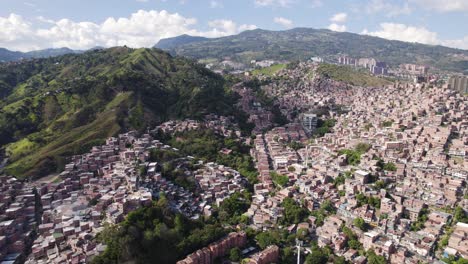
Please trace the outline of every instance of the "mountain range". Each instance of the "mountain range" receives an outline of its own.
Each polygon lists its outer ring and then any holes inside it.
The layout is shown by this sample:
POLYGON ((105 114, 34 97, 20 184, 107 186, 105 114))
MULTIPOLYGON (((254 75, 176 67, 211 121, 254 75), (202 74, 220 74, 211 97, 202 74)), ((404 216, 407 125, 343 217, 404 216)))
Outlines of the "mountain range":
POLYGON ((124 47, 109 48, 111 49, 89 51, 82 54, 70 54, 52 58, 33 60, 27 60, 17 64, 0 64, 0 148, 4 149, 10 161, 5 169, 7 173, 20 177, 32 176, 39 177, 63 168, 66 157, 86 151, 106 138, 119 132, 134 129, 143 131, 159 122, 175 118, 199 118, 208 113, 233 114, 234 95, 224 89, 224 79, 220 76, 191 60, 180 57, 175 58, 167 53, 157 49, 132 49, 124 47))
POLYGON ((337 32, 324 29, 298 28, 289 30, 283 31, 271 31, 259 29, 243 32, 237 35, 211 39, 196 37, 192 37, 185 35, 169 39, 162 40, 154 46, 167 50, 174 55, 184 56, 200 60, 204 62, 219 62, 228 58, 233 61, 248 64, 252 60, 263 60, 267 59, 292 61, 307 59, 314 56, 319 56, 335 62, 339 54, 345 54, 357 58, 372 57, 378 60, 387 62, 391 67, 404 63, 424 64, 442 70, 468 73, 468 50, 464 50, 440 46, 428 45, 391 40, 376 37, 345 32, 337 32))

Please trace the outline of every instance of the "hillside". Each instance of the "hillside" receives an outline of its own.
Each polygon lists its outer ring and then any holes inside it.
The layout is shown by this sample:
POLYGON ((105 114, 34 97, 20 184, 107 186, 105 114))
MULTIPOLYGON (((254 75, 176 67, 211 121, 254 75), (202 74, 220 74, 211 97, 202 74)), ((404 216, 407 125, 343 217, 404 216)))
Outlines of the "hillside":
POLYGON ((360 71, 349 66, 338 65, 330 64, 320 64, 316 71, 320 76, 355 86, 370 87, 378 87, 391 84, 391 81, 378 77, 370 75, 367 71, 360 71))
POLYGON ((435 46, 388 40, 376 37, 344 32, 336 32, 323 29, 298 28, 285 31, 269 31, 260 29, 243 32, 237 35, 205 40, 201 42, 195 42, 183 44, 176 44, 165 48, 172 53, 197 59, 214 59, 221 60, 227 57, 239 62, 248 63, 253 59, 258 60, 270 59, 279 60, 300 60, 307 59, 313 56, 320 56, 332 59, 339 53, 347 54, 354 57, 372 57, 384 61, 394 66, 404 63, 412 63, 425 64, 445 70, 462 72, 468 70, 468 51, 440 46, 435 46))
POLYGON ((162 39, 154 46, 155 48, 164 49, 169 49, 182 45, 201 42, 207 40, 209 40, 209 38, 193 36, 190 36, 185 34, 183 35, 172 38, 162 39))
POLYGON ((11 51, 7 49, 0 48, 0 62, 5 62, 18 61, 23 59, 44 58, 52 57, 57 56, 68 54, 77 54, 82 53, 85 51, 76 50, 72 50, 68 48, 54 48, 27 52, 11 51))
POLYGON ((122 130, 133 129, 143 130, 147 127, 170 118, 198 117, 210 112, 227 113, 232 110, 233 97, 225 92, 223 78, 188 59, 172 57, 168 54, 156 49, 131 49, 122 47, 103 50, 90 51, 80 55, 72 54, 54 58, 27 61, 14 65, 0 65, 0 146, 5 148, 11 162, 6 168, 7 172, 20 177, 45 175, 63 166, 64 157, 85 151, 93 145, 122 130))

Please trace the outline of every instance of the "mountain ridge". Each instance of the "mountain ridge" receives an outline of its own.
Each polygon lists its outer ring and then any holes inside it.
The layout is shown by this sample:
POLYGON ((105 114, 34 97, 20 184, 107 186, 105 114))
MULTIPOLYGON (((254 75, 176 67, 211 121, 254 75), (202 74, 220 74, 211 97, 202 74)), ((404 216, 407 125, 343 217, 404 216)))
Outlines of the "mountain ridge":
MULTIPOLYGON (((227 57, 237 62, 248 63, 252 60, 263 60, 267 59, 282 60, 302 60, 317 56, 333 58, 340 54, 346 54, 353 57, 374 57, 379 60, 385 61, 393 66, 405 63, 425 64, 448 71, 468 72, 468 50, 464 50, 437 45, 429 45, 384 39, 378 37, 347 32, 337 32, 326 29, 300 28, 295 28, 289 30, 275 31, 260 29, 245 31, 235 35, 185 43, 174 41, 172 46, 167 46, 166 50, 174 55, 185 56, 200 60, 210 60, 215 59, 219 61, 227 57)), ((165 41, 171 43, 171 39, 165 41)))

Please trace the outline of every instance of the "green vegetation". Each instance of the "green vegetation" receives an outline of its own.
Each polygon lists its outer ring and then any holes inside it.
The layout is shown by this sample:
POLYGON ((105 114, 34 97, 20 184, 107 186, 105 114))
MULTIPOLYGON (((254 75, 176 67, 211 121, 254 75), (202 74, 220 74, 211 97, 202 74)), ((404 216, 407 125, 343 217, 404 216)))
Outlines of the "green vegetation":
POLYGON ((418 231, 424 228, 424 225, 425 223, 428 219, 429 209, 428 209, 425 207, 424 207, 420 210, 417 221, 413 222, 411 225, 411 230, 414 231, 418 231))
POLYGON ((382 127, 388 127, 392 126, 393 122, 393 120, 386 120, 385 122, 384 120, 381 124, 382 127))
POLYGON ((468 55, 467 51, 439 46, 427 45, 389 40, 345 32, 341 33, 328 30, 305 28, 297 28, 285 31, 271 31, 258 29, 250 31, 246 31, 236 35, 220 38, 206 40, 179 45, 165 46, 175 54, 200 59, 208 59, 215 58, 220 61, 227 57, 237 61, 249 64, 251 60, 263 60, 267 59, 292 61, 308 59, 313 56, 330 57, 335 57, 337 53, 345 53, 352 57, 359 58, 374 57, 380 61, 384 61, 393 66, 409 62, 420 64, 433 65, 444 70, 462 72, 468 69, 468 63, 461 58, 468 55), (459 59, 452 54, 460 54, 459 59))
POLYGON ((163 196, 159 201, 155 202, 152 207, 145 207, 130 213, 126 218, 124 222, 118 225, 105 227, 104 231, 98 235, 98 240, 104 242, 107 246, 104 253, 94 258, 92 263, 97 264, 134 262, 139 263, 152 263, 156 259, 161 263, 174 263, 178 260, 197 249, 201 248, 218 239, 226 234, 226 230, 218 224, 206 224, 199 221, 194 221, 186 218, 179 214, 173 214, 170 209, 166 199, 163 196), (171 251, 171 255, 166 253, 171 251))
POLYGON ((363 250, 363 246, 362 245, 359 241, 357 235, 349 228, 345 226, 343 226, 342 225, 341 230, 345 235, 348 239, 347 243, 347 247, 352 248, 350 249, 361 250, 359 251, 363 250))
POLYGON ((286 187, 287 183, 288 185, 289 180, 288 176, 279 174, 273 171, 269 173, 271 174, 270 175, 272 179, 272 180, 275 184, 276 185, 280 187, 286 187))
POLYGON ((358 86, 365 86, 363 87, 373 86, 377 87, 387 85, 391 83, 390 81, 370 75, 369 73, 363 71, 359 71, 350 66, 337 65, 331 64, 321 64, 317 70, 317 71, 321 76, 343 82, 351 85, 358 86))
POLYGON ((247 178, 251 184, 257 183, 257 172, 254 166, 253 161, 249 153, 250 148, 235 138, 225 138, 209 129, 198 129, 174 134, 173 136, 163 135, 162 139, 174 147, 180 150, 181 153, 185 155, 192 155, 200 159, 207 161, 213 161, 233 168, 239 171, 241 175, 247 178), (220 152, 224 147, 233 151, 230 154, 226 155, 220 152))
POLYGON ((272 76, 281 70, 285 68, 286 68, 286 64, 275 64, 269 67, 266 67, 258 69, 256 69, 251 73, 255 76, 260 75, 272 76))
POLYGON ((368 197, 361 193, 358 193, 356 196, 358 206, 362 206, 366 204, 367 204, 376 208, 380 208, 381 200, 378 198, 371 196, 368 197))
POLYGON ((457 206, 455 209, 454 216, 454 220, 455 224, 457 222, 468 223, 468 215, 467 211, 464 210, 461 206, 457 206))
POLYGON ((327 263, 331 253, 331 249, 327 248, 321 248, 315 245, 314 244, 311 248, 311 252, 306 258, 305 264, 325 264, 327 263))
POLYGON ((367 263, 370 264, 386 264, 387 262, 385 258, 385 257, 378 255, 372 250, 369 250, 367 253, 367 263))
POLYGON ((291 142, 287 145, 291 148, 296 151, 300 149, 305 147, 304 144, 303 144, 300 142, 297 141, 293 141, 291 142))
POLYGON ((281 204, 284 209, 284 213, 282 218, 280 219, 280 223, 284 225, 298 224, 299 223, 306 220, 308 213, 307 209, 306 209, 301 206, 293 199, 289 197, 288 197, 283 200, 282 204, 281 204))
POLYGON ((357 227, 363 231, 366 232, 368 230, 368 226, 366 222, 362 218, 358 217, 353 220, 353 225, 357 227))
POLYGON ((241 260, 242 256, 242 254, 241 250, 237 247, 231 249, 229 255, 229 259, 234 262, 236 262, 240 260, 241 260))
POLYGON ((199 118, 208 113, 229 114, 238 115, 239 111, 234 111, 233 104, 238 99, 232 92, 225 89, 225 82, 223 78, 190 60, 172 57, 167 53, 154 49, 131 49, 124 47, 90 51, 79 55, 71 54, 53 58, 27 61, 13 65, 0 65, 0 147, 6 147, 11 163, 6 168, 7 172, 19 177, 40 176, 62 169, 65 156, 86 152, 91 147, 106 138, 124 130, 133 129, 141 131, 159 122, 172 118, 199 118))
POLYGON ((250 206, 251 202, 251 194, 246 191, 241 193, 237 192, 231 195, 230 197, 225 199, 220 205, 217 219, 223 223, 235 224, 240 223, 242 218, 242 214, 245 213, 250 206))
POLYGON ((320 206, 319 210, 315 210, 310 213, 310 214, 316 218, 315 223, 316 226, 322 226, 324 223, 325 218, 330 215, 336 213, 336 209, 334 208, 332 204, 329 200, 325 200, 320 206))
POLYGON ((325 134, 330 132, 331 128, 332 128, 335 126, 336 120, 334 119, 327 119, 325 120, 319 119, 317 123, 317 128, 313 131, 312 136, 315 137, 323 137, 325 134))
POLYGON ((389 163, 385 163, 383 167, 383 170, 388 171, 396 171, 397 169, 397 168, 395 164, 391 162, 387 162, 389 163))
POLYGON ((367 152, 371 147, 372 146, 366 143, 360 143, 356 145, 354 149, 343 149, 338 151, 338 154, 341 155, 345 154, 346 156, 346 162, 350 165, 356 166, 360 163, 361 155, 367 152))

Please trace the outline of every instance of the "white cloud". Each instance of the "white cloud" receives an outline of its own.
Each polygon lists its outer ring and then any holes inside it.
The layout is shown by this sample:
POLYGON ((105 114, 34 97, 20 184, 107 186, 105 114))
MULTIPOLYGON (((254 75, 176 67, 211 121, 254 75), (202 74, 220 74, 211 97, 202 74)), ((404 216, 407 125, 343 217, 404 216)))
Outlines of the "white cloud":
POLYGON ((149 0, 135 0, 138 2, 145 3, 149 2, 149 0))
POLYGON ((418 5, 426 9, 435 10, 441 12, 467 12, 468 10, 468 1, 466 0, 448 0, 450 1, 444 0, 409 0, 409 1, 418 5))
POLYGON ((365 10, 368 14, 383 13, 388 17, 394 17, 400 15, 406 15, 411 14, 412 11, 407 1, 402 6, 395 4, 389 3, 389 1, 381 0, 372 0, 367 3, 365 10))
POLYGON ((398 40, 410 42, 415 42, 427 44, 437 44, 437 33, 430 31, 423 27, 418 27, 408 26, 404 24, 386 23, 381 23, 379 31, 370 32, 365 30, 361 33, 364 34, 394 40, 398 40))
POLYGON ((386 23, 381 23, 380 27, 377 31, 369 32, 367 29, 360 33, 362 34, 375 36, 392 40, 397 40, 409 42, 415 42, 424 44, 437 45, 441 45, 458 48, 464 49, 468 49, 468 35, 461 39, 457 40, 443 40, 439 39, 438 34, 427 29, 423 27, 419 27, 409 26, 404 24, 386 23))
POLYGON ((338 13, 332 16, 330 19, 331 22, 339 23, 343 23, 346 22, 347 18, 347 14, 342 12, 343 13, 338 13))
POLYGON ((254 2, 256 6, 263 7, 271 6, 276 7, 288 7, 295 1, 293 0, 255 0, 254 2))
POLYGON ((249 25, 245 24, 241 25, 237 25, 236 23, 231 20, 213 20, 208 23, 209 27, 212 28, 211 31, 205 32, 201 32, 199 35, 207 37, 219 37, 233 35, 246 30, 252 30, 258 28, 254 25, 249 25))
POLYGON ((346 27, 345 25, 341 25, 334 23, 333 23, 329 25, 328 28, 329 29, 333 31, 342 32, 346 31, 346 27))
POLYGON ((291 28, 293 25, 293 21, 290 20, 282 17, 275 17, 274 20, 274 22, 281 25, 286 28, 291 28))
POLYGON ((12 14, 7 17, 0 17, 0 46, 13 50, 26 51, 47 48, 53 48, 68 47, 74 49, 86 49, 98 46, 109 47, 126 45, 132 47, 151 47, 161 39, 186 34, 197 36, 216 37, 231 35, 245 30, 256 29, 255 25, 242 24, 238 25, 230 20, 217 20, 209 22, 210 31, 200 31, 195 28, 197 20, 193 18, 187 18, 176 13, 170 13, 166 11, 150 11, 140 10, 127 17, 116 18, 110 17, 101 23, 87 22, 89 21, 76 22, 69 19, 63 19, 56 21, 41 17, 34 18, 41 23, 33 23, 16 14, 12 14))

